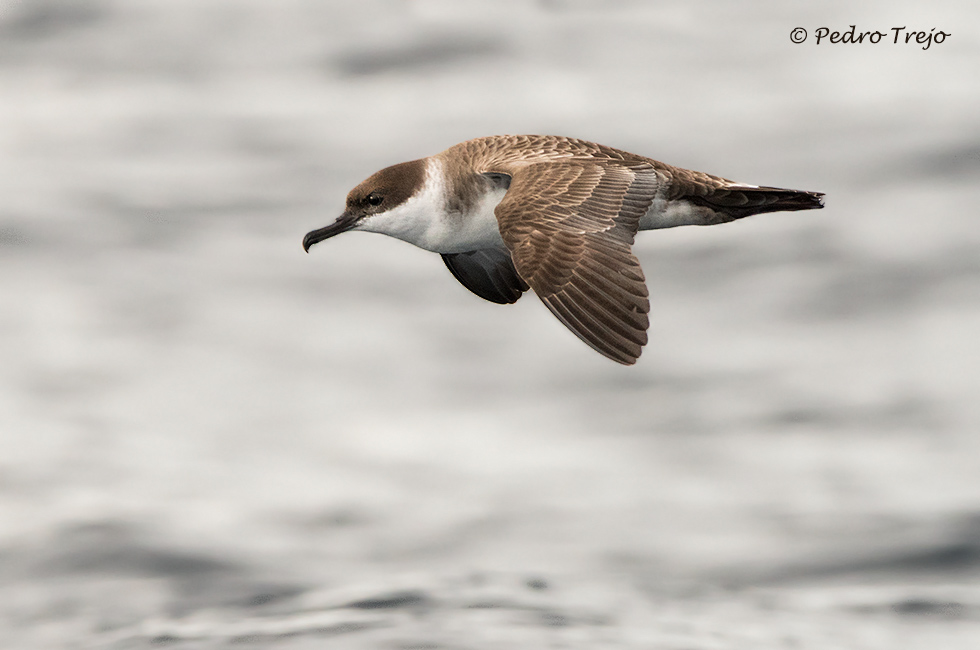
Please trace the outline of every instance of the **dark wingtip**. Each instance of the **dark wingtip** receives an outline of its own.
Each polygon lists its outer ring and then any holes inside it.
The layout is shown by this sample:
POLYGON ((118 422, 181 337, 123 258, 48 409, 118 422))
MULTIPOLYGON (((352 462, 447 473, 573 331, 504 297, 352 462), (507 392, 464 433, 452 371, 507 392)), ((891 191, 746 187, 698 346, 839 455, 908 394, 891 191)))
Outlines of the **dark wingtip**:
POLYGON ((770 195, 773 200, 770 204, 766 205, 762 211, 791 211, 815 209, 821 209, 825 206, 824 201, 824 193, 809 191, 787 190, 770 190, 770 195))
POLYGON ((825 207, 824 198, 825 194, 820 192, 805 192, 804 195, 809 199, 811 207, 814 209, 821 209, 825 207))
POLYGON ((757 187, 734 184, 717 190, 705 196, 690 195, 682 198, 690 203, 705 206, 724 216, 720 222, 724 222, 764 213, 784 211, 797 211, 824 208, 824 193, 812 191, 795 190, 763 186, 757 187))

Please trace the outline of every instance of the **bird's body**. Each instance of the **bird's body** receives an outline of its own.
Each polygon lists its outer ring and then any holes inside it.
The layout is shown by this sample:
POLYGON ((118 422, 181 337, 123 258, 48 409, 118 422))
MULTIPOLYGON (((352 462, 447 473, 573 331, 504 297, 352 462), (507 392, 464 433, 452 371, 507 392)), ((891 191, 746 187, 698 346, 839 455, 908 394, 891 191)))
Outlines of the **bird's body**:
POLYGON ((596 350, 619 363, 634 364, 646 342, 649 305, 642 269, 630 249, 637 231, 687 225, 713 225, 764 212, 820 208, 822 194, 742 184, 707 174, 674 167, 652 159, 581 140, 552 136, 493 136, 463 142, 433 156, 389 167, 374 174, 349 193, 346 212, 331 225, 306 234, 304 248, 348 229, 384 233, 441 255, 454 276, 471 291, 492 302, 513 303, 530 287, 565 325, 596 350))

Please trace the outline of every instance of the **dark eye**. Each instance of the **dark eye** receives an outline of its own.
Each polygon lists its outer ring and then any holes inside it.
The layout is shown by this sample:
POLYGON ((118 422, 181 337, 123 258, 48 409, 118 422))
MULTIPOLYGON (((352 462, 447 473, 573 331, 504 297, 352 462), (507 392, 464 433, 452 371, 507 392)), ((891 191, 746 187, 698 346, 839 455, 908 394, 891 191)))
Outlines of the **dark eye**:
POLYGON ((370 193, 366 198, 367 203, 372 206, 376 206, 380 205, 383 201, 383 196, 377 193, 370 193))

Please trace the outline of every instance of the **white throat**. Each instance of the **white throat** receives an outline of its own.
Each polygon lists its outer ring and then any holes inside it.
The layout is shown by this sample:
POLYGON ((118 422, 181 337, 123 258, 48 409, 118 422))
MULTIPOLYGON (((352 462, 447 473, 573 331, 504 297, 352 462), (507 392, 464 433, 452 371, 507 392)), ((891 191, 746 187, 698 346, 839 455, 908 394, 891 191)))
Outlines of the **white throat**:
POLYGON ((387 211, 366 217, 353 229, 388 235, 433 252, 442 253, 456 253, 503 246, 494 210, 503 198, 506 189, 495 189, 484 195, 469 212, 464 214, 449 211, 447 197, 451 189, 445 175, 442 161, 436 158, 427 158, 425 180, 421 188, 403 203, 387 211))

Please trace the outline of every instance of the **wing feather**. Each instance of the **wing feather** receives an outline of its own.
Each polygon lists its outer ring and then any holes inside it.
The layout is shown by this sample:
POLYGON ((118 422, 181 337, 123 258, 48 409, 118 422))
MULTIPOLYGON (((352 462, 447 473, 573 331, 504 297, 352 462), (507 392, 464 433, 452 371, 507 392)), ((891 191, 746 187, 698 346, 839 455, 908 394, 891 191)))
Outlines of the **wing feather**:
POLYGON ((642 270, 631 248, 640 220, 654 199, 659 182, 656 172, 646 163, 592 162, 581 159, 533 164, 511 171, 511 188, 496 209, 499 226, 518 273, 559 320, 591 347, 609 358, 624 364, 634 364, 647 340, 649 301, 642 270))
POLYGON ((475 294, 489 301, 501 304, 515 303, 529 287, 517 273, 509 251, 505 248, 488 248, 463 253, 443 254, 442 257, 446 265, 459 282, 475 294))

